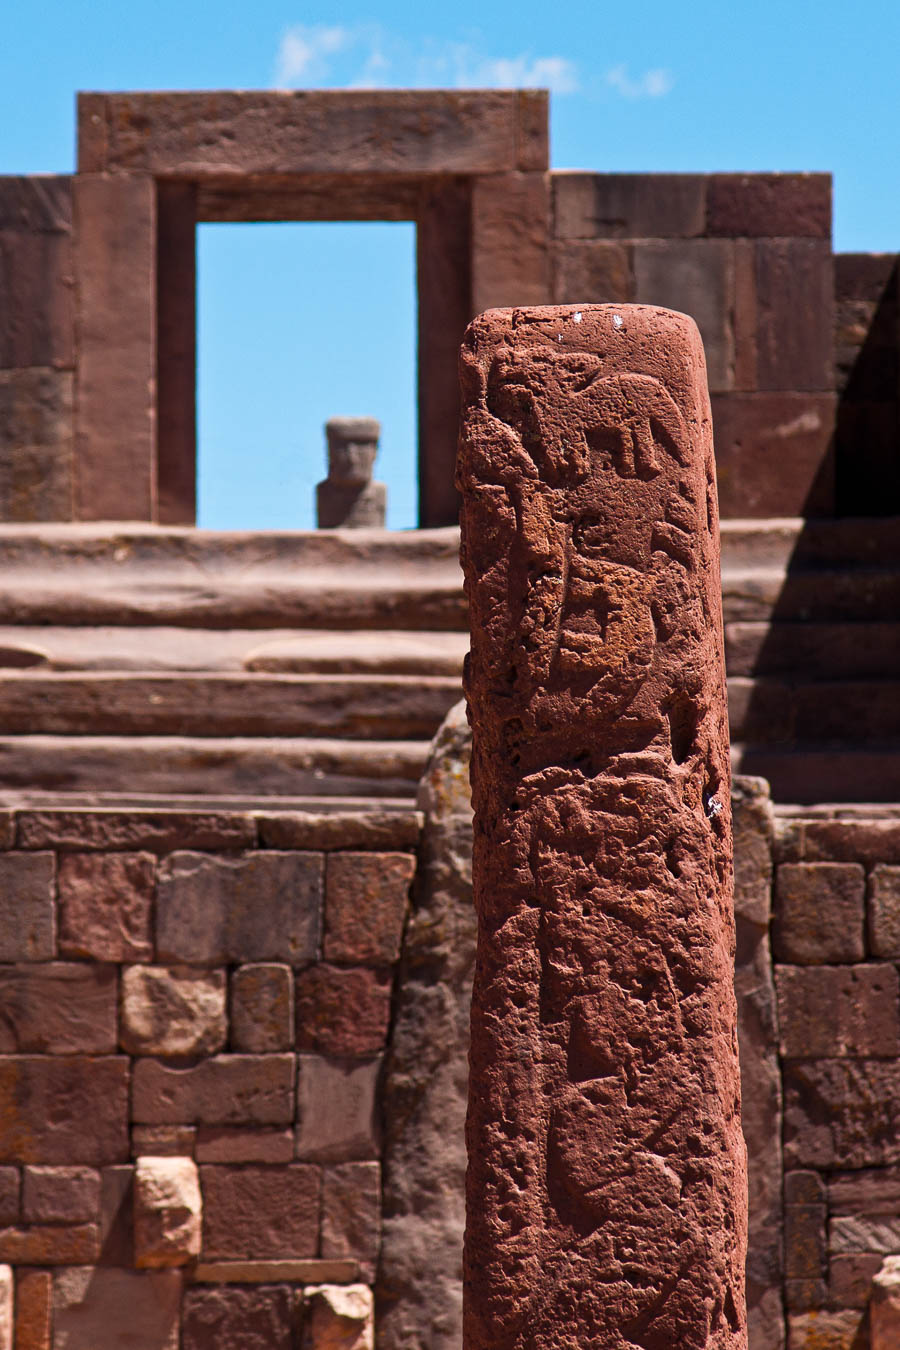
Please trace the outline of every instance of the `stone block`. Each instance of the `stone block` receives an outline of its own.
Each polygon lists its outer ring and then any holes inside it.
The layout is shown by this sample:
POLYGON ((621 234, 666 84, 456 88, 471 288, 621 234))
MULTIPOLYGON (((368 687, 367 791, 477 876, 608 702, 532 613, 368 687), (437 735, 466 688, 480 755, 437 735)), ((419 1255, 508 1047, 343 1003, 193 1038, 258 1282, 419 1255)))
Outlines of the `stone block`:
POLYGON ((827 1245, 826 1238, 826 1225, 827 1211, 825 1205, 787 1205, 784 1212, 785 1240, 784 1270, 786 1279, 813 1281, 823 1280, 825 1274, 827 1245))
POLYGON ((25 369, 0 370, 0 446, 4 450, 0 467, 0 515, 4 521, 27 523, 71 519, 73 511, 74 413, 74 378, 71 372, 38 367, 25 369))
POLYGON ((832 394, 788 392, 730 392, 711 395, 720 509, 722 519, 785 516, 826 516, 834 513, 834 463, 833 444, 836 403, 832 394))
POLYGON ((100 1233, 101 1241, 100 1264, 105 1266, 134 1267, 134 1198, 133 1189, 134 1167, 130 1165, 104 1167, 101 1172, 101 1204, 100 1233))
POLYGON ((893 1058, 900 1054, 900 992, 896 967, 885 962, 841 967, 776 966, 775 974, 782 1055, 787 1058, 812 1059, 845 1056, 860 1058, 893 1058))
POLYGON ((390 980, 382 973, 361 967, 343 968, 318 963, 297 974, 295 988, 296 1018, 296 1045, 299 1050, 317 1052, 333 1057, 361 1058, 376 1055, 384 1049, 390 1017, 390 980))
POLYGON ((472 186, 472 246, 471 259, 472 311, 476 313, 488 308, 506 305, 547 303, 550 296, 550 256, 548 235, 550 204, 548 175, 541 173, 510 173, 474 179, 472 186))
POLYGON ((192 852, 175 852, 160 866, 157 895, 157 955, 161 960, 220 964, 243 961, 285 961, 293 965, 316 958, 318 950, 324 867, 321 853, 267 851, 232 857, 214 857, 192 852))
POLYGON ((865 878, 864 869, 857 863, 782 863, 776 873, 773 938, 774 957, 779 962, 813 965, 826 962, 851 963, 864 959, 865 878))
POLYGON ((380 1058, 361 1063, 329 1059, 318 1056, 300 1054, 298 1059, 296 1153, 298 1158, 314 1161, 340 1161, 378 1157, 380 1138, 376 1108, 376 1093, 382 1062, 380 1058))
POLYGON ((131 1151, 134 1158, 141 1155, 158 1156, 194 1156, 197 1131, 195 1126, 174 1125, 133 1125, 131 1132, 131 1151))
POLYGON ((49 1271, 22 1269, 17 1272, 15 1292, 15 1350, 52 1350, 52 1277, 49 1271))
POLYGON ((315 1258, 300 1260, 295 1259, 256 1261, 227 1261, 211 1263, 201 1262, 194 1269, 193 1277, 196 1283, 228 1284, 303 1283, 330 1281, 347 1284, 358 1277, 358 1263, 354 1261, 327 1261, 315 1258))
POLYGON ((900 822, 893 820, 863 820, 810 820, 805 822, 802 834, 803 859, 807 861, 856 862, 870 867, 882 863, 900 863, 900 822))
POLYGON ((788 1350, 862 1350, 865 1345, 865 1326, 859 1312, 854 1310, 832 1311, 819 1310, 788 1316, 788 1350))
POLYGON ((24 1168, 22 1199, 22 1216, 26 1223, 64 1223, 69 1224, 98 1221, 100 1212, 100 1173, 95 1169, 86 1167, 44 1166, 31 1165, 24 1168))
POLYGON ((828 1302, 828 1288, 824 1279, 815 1280, 786 1278, 783 1282, 784 1294, 784 1305, 790 1313, 807 1311, 824 1307, 828 1302))
POLYGON ((223 1285, 215 1287, 194 1287, 185 1292, 181 1350, 291 1350, 295 1343, 293 1329, 295 1322, 292 1291, 287 1285, 262 1285, 246 1288, 223 1285))
POLYGON ((773 809, 768 785, 764 779, 741 776, 733 781, 732 792, 735 884, 734 898, 735 914, 750 922, 768 928, 771 916, 771 894, 773 867, 771 850, 774 830, 773 809))
POLYGON ((214 1054, 224 1047, 226 1039, 226 975, 224 971, 205 971, 180 967, 166 968, 138 964, 122 971, 122 1020, 120 1038, 122 1049, 133 1055, 155 1055, 171 1057, 195 1057, 214 1054))
POLYGON ((828 1202, 830 1215, 857 1215, 861 1214, 900 1217, 900 1169, 892 1166, 832 1173, 828 1182, 828 1202))
POLYGON ((900 1344, 900 1255, 887 1255, 872 1282, 869 1316, 869 1340, 870 1350, 895 1350, 900 1344))
POLYGON ((0 1055, 0 1161, 72 1165, 80 1163, 94 1166, 128 1160, 128 1058, 107 1056, 95 1058, 72 1056, 56 1058, 26 1055, 0 1055))
POLYGON ((328 855, 326 871, 324 953, 326 961, 354 963, 387 963, 399 960, 403 926, 409 903, 409 891, 416 868, 416 858, 410 853, 339 852, 328 855))
POLYGON ((30 853, 9 852, 0 855, 0 961, 46 961, 54 957, 56 944, 56 923, 54 897, 55 863, 53 854, 48 852, 30 853))
POLYGON ((192 1066, 179 1067, 144 1058, 136 1062, 133 1073, 132 1119, 140 1124, 165 1124, 198 1123, 212 1125, 249 1124, 287 1124, 293 1119, 294 1057, 288 1054, 256 1056, 234 1054, 217 1056, 192 1066))
POLYGON ((629 245, 606 240, 590 239, 556 242, 551 250, 553 295, 554 303, 575 304, 597 302, 629 303, 635 299, 635 290, 632 249, 629 245))
POLYGON ((179 1350, 179 1332, 182 1278, 178 1271, 136 1272, 80 1266, 58 1272, 54 1281, 53 1316, 53 1350, 96 1350, 100 1347, 128 1346, 130 1350, 179 1350))
POLYGON ((135 1164, 133 1185, 135 1266, 145 1269, 179 1267, 201 1255, 202 1204, 197 1166, 191 1158, 171 1157, 139 1157, 135 1164))
POLYGON ((292 1049, 294 1037, 294 1003, 293 976, 290 967, 271 963, 257 963, 240 966, 231 975, 230 998, 230 1037, 232 1050, 252 1053, 292 1049))
POLYGON ((20 1202, 21 1180, 20 1170, 16 1167, 0 1166, 0 1227, 10 1226, 16 1224, 20 1216, 20 1202))
POLYGON ((733 389, 735 353, 732 323, 735 289, 734 246, 727 240, 668 240, 638 241, 634 247, 635 300, 640 303, 667 307, 690 315, 699 326, 705 349, 709 387, 712 392, 733 389))
POLYGON ((0 1028, 0 1052, 37 1052, 62 1055, 115 1053, 117 1032, 117 973, 115 967, 58 962, 0 969, 0 1004, 3 1008, 3 1019, 0 1028))
POLYGON ((755 264, 756 303, 756 387, 762 390, 828 391, 834 386, 833 355, 834 331, 833 270, 830 240, 777 239, 757 244, 755 264))
POLYGON ((900 1251, 900 1217, 890 1217, 882 1215, 856 1215, 852 1216, 836 1216, 829 1219, 828 1242, 829 1251, 836 1254, 867 1253, 888 1255, 900 1251))
POLYGON ((707 177, 706 223, 705 232, 711 235, 761 237, 806 237, 829 240, 831 235, 831 175, 819 173, 750 173, 746 174, 712 174, 707 177))
POLYGON ((826 1205, 828 1193, 822 1177, 816 1171, 799 1170, 785 1172, 784 1179, 784 1205, 805 1206, 826 1205))
POLYGON ((0 322, 0 368, 46 367, 69 368, 74 364, 73 329, 71 223, 71 177, 67 175, 36 175, 28 177, 0 177, 0 294, 3 298, 3 318, 0 322))
POLYGON ((831 1301, 839 1307, 864 1309, 868 1305, 873 1277, 880 1267, 883 1257, 875 1252, 832 1255, 829 1260, 829 1288, 831 1301))
POLYGON ((151 925, 156 861, 151 853, 68 853, 60 856, 58 881, 60 951, 62 955, 114 962, 132 962, 151 961, 153 954, 151 925))
POLYGON ((900 867, 887 864, 877 864, 869 875, 867 923, 869 946, 873 955, 890 959, 900 959, 900 867))
POLYGON ((355 1259, 359 1261, 363 1278, 373 1280, 378 1259, 381 1230, 381 1167, 379 1162, 351 1162, 323 1169, 322 1179, 321 1236, 321 1256, 327 1259, 355 1259))
POLYGON ((320 1174, 318 1167, 300 1163, 287 1166, 243 1166, 203 1165, 200 1170, 203 1199, 203 1257, 205 1261, 240 1259, 257 1260, 312 1257, 318 1255, 319 1237, 320 1174))
POLYGON ((0 1259, 19 1265, 47 1266, 54 1265, 89 1264, 97 1261, 100 1253, 99 1227, 95 1224, 63 1225, 53 1224, 0 1230, 0 1259))
POLYGON ((0 1268, 0 1350, 13 1350, 14 1320, 14 1279, 12 1267, 3 1264, 0 1268))
POLYGON ((879 1167, 900 1163, 900 1068, 896 1061, 828 1059, 811 1061, 789 1061, 785 1066, 785 1165, 791 1167, 809 1167, 829 1169, 879 1167))
POLYGON ((374 1313, 372 1291, 366 1284, 351 1285, 324 1285, 307 1287, 304 1292, 303 1325, 301 1344, 302 1350, 374 1350, 374 1313))
POLYGON ((106 808, 84 808, 77 810, 23 810, 18 813, 19 846, 26 849, 56 848, 67 851, 131 851, 148 849, 162 855, 178 849, 207 850, 231 850, 252 847, 257 843, 254 817, 248 813, 207 811, 134 809, 124 812, 106 808))
POLYGON ((200 1127, 197 1134, 196 1155, 198 1161, 204 1163, 254 1163, 281 1164, 291 1162, 294 1156, 294 1138, 291 1130, 280 1130, 242 1129, 234 1127, 200 1127))
MULTIPOLYGON (((706 176, 694 174, 610 174, 565 171, 552 173, 554 234, 557 239, 592 239, 600 237, 638 239, 656 238, 661 239, 693 238, 705 234, 706 176)), ((579 302, 588 296, 561 297, 561 303, 579 302)))
POLYGON ((256 817, 261 845, 268 849, 321 849, 330 850, 348 848, 385 849, 414 849, 418 842, 421 826, 421 817, 416 811, 381 811, 377 809, 364 811, 294 812, 261 813, 256 817))

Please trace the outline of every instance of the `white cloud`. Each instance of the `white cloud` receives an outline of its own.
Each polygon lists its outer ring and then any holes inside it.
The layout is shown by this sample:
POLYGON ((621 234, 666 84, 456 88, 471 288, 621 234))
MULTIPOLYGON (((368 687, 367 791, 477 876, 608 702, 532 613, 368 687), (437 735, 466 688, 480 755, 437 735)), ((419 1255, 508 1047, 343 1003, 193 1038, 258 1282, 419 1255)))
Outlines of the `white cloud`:
POLYGON ((490 57, 473 44, 428 40, 418 46, 373 24, 350 27, 315 25, 293 25, 284 33, 277 53, 274 81, 275 87, 320 86, 343 88, 451 87, 456 88, 545 87, 558 94, 573 93, 578 87, 578 72, 575 63, 559 55, 535 56, 530 53, 490 57))
POLYGON ((631 99, 651 97, 655 98, 664 96, 670 92, 674 85, 674 80, 670 72, 660 68, 650 69, 635 79, 630 78, 626 66, 622 64, 608 70, 605 77, 606 83, 624 97, 631 99))

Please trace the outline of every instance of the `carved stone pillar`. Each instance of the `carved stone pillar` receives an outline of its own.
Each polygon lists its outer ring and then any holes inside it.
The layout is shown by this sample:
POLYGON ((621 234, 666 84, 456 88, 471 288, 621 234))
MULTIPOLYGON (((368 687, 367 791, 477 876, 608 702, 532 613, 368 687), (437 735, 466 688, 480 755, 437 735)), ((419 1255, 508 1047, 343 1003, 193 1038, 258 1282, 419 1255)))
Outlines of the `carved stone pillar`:
POLYGON ((746 1174, 740 1115, 734 990, 730 796, 714 464, 703 351, 696 326, 685 316, 651 307, 599 305, 487 311, 470 326, 462 350, 462 415, 458 475, 463 497, 463 553, 473 644, 465 683, 473 729, 474 891, 479 923, 470 1062, 464 1350, 741 1350, 745 1345, 746 1174))

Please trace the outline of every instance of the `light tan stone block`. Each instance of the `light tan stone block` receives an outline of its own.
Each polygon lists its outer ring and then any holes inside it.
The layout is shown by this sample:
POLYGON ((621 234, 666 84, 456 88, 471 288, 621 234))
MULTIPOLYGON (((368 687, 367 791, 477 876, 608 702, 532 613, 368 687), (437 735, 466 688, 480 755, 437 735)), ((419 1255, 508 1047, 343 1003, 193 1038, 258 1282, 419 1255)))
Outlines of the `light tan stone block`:
POLYGON ((197 1167, 190 1158, 170 1157, 139 1157, 136 1162, 134 1181, 134 1219, 135 1263, 138 1268, 164 1268, 180 1266, 199 1256, 201 1247, 202 1204, 197 1167))
POLYGON ((175 1056, 192 1056, 212 1054, 223 1048, 226 1037, 226 979, 224 971, 204 971, 136 965, 122 971, 122 1015, 121 1046, 132 1054, 175 1056))
POLYGON ((310 1287, 305 1290, 305 1311, 302 1350, 374 1350, 374 1322, 372 1292, 369 1286, 358 1284, 349 1286, 325 1285, 310 1287))

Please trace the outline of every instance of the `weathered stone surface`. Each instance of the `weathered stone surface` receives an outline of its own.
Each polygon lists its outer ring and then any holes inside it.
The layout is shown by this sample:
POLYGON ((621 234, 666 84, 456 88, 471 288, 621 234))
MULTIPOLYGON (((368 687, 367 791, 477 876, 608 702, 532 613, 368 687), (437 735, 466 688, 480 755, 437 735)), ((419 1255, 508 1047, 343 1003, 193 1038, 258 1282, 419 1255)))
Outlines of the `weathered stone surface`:
POLYGON ((135 1265, 139 1268, 165 1268, 182 1266, 200 1255, 202 1204, 197 1166, 191 1159, 182 1157, 138 1157, 134 1170, 134 1231, 135 1265))
POLYGON ((103 1168, 101 1172, 101 1204, 100 1227, 101 1249, 99 1261, 102 1265, 132 1268, 134 1264, 134 1202, 133 1189, 134 1167, 130 1165, 117 1165, 103 1168))
POLYGON ((710 389, 718 391, 734 388, 735 349, 733 325, 735 282, 734 245, 729 241, 704 239, 676 240, 663 239, 637 242, 634 247, 635 299, 640 303, 670 307, 690 315, 698 325, 704 344, 710 389))
POLYGON ((13 1167, 0 1167, 0 1226, 7 1226, 15 1224, 19 1220, 21 1180, 19 1168, 13 1167))
POLYGON ((835 1253, 852 1253, 865 1252, 889 1255, 900 1251, 900 1218, 887 1218, 883 1216, 845 1216, 832 1218, 829 1223, 828 1236, 829 1251, 835 1253))
POLYGON ((30 854, 11 852, 0 855, 0 961, 45 961, 55 955, 56 925, 54 898, 55 867, 53 854, 48 852, 30 854))
MULTIPOLYGON (((414 848, 418 841, 421 824, 420 816, 414 811, 380 811, 372 801, 365 811, 303 812, 262 812, 257 818, 260 842, 265 848, 296 849, 331 849, 354 848, 390 849, 414 848)), ((385 634, 378 634, 379 645, 383 651, 385 634)))
POLYGON ((0 443, 4 448, 0 472, 0 515, 4 521, 28 522, 71 520, 73 496, 73 411, 74 385, 72 372, 33 366, 27 369, 0 370, 0 443))
POLYGON ((382 1247, 376 1293, 380 1344, 387 1350, 458 1350, 462 1335, 462 1256, 466 1154, 464 1134, 468 1083, 469 1026, 476 923, 471 894, 472 818, 469 787, 471 739, 463 701, 450 712, 437 736, 420 786, 418 804, 426 816, 411 910, 405 933, 393 1030, 382 1098, 385 1124, 382 1247))
POLYGON ((183 1350, 292 1350, 294 1317, 292 1293, 288 1286, 261 1285, 254 1288, 214 1287, 188 1289, 185 1295, 182 1340, 183 1350))
POLYGON ((287 1281, 293 1283, 306 1283, 324 1281, 348 1284, 358 1276, 358 1267, 355 1261, 326 1260, 311 1258, 305 1260, 227 1261, 211 1263, 201 1262, 194 1268, 193 1279, 198 1283, 228 1284, 241 1283, 257 1284, 287 1281))
POLYGON ((223 1048, 226 1040, 226 975, 224 971, 201 971, 185 968, 167 968, 138 965, 125 968, 122 973, 122 1018, 120 1040, 123 1049, 134 1055, 195 1056, 214 1054, 223 1048))
POLYGON ((52 1322, 52 1278, 49 1272, 25 1269, 17 1273, 15 1292, 15 1350, 51 1350, 52 1322))
POLYGON ((730 174, 710 174, 707 179, 707 206, 706 229, 710 234, 728 236, 796 237, 831 238, 831 175, 822 173, 772 173, 730 174))
POLYGON ((100 1347, 128 1346, 130 1350, 178 1350, 181 1294, 181 1273, 176 1271, 136 1272, 80 1266, 60 1271, 54 1281, 53 1317, 53 1350, 96 1350, 100 1347))
POLYGON ((788 1316, 788 1350, 864 1350, 865 1324, 858 1311, 816 1311, 788 1316))
POLYGON ((379 1251, 381 1224, 381 1168, 378 1162, 352 1162, 324 1169, 322 1179, 321 1256, 330 1259, 357 1259, 364 1279, 373 1280, 379 1251))
POLYGON ((872 1292, 869 1313, 870 1350, 895 1350, 900 1343, 900 1255, 888 1255, 872 1281, 872 1292))
POLYGON ((461 353, 463 397, 458 480, 463 492, 462 551, 473 645, 465 687, 473 726, 474 894, 479 923, 470 1060, 463 1346, 528 1349, 563 1344, 745 1346, 746 1169, 740 1122, 733 969, 730 796, 712 438, 702 348, 696 327, 683 316, 647 307, 491 311, 470 325, 461 353))
POLYGON ((355 963, 396 961, 399 957, 401 936, 408 903, 409 889, 416 867, 415 856, 407 853, 341 852, 329 855, 326 869, 324 952, 327 961, 355 963))
POLYGON ((284 1167, 204 1165, 200 1170, 203 1199, 203 1260, 253 1259, 257 1260, 311 1257, 318 1255, 320 1188, 320 1172, 317 1166, 299 1163, 284 1167))
POLYGON ((371 1290, 365 1285, 354 1285, 325 1285, 309 1287, 305 1290, 303 1317, 302 1350, 374 1350, 374 1322, 371 1290))
POLYGON ((0 1161, 72 1165, 78 1163, 93 1165, 123 1161, 128 1159, 128 1061, 126 1057, 49 1057, 26 1055, 0 1055, 0 1161))
POLYGON ((247 1129, 205 1126, 198 1129, 196 1144, 196 1156, 199 1163, 287 1163, 292 1161, 294 1156, 294 1133, 288 1129, 277 1130, 247 1129))
POLYGON ((299 1050, 319 1052, 328 1056, 362 1058, 380 1053, 384 1048, 390 1017, 390 982, 382 972, 361 967, 341 968, 322 963, 309 967, 297 975, 295 987, 296 1017, 296 1045, 299 1050))
POLYGON ((799 964, 860 961, 865 957, 864 934, 865 875, 861 865, 854 863, 782 863, 776 873, 773 943, 775 960, 799 964))
POLYGON ((829 1288, 831 1300, 839 1307, 864 1309, 868 1305, 873 1278, 880 1267, 883 1258, 879 1254, 867 1253, 855 1253, 848 1255, 840 1254, 832 1256, 829 1261, 829 1288))
POLYGON ((14 1280, 12 1267, 3 1264, 0 1268, 0 1350, 13 1350, 14 1318, 14 1280))
POLYGON ((234 1054, 217 1056, 183 1068, 148 1059, 136 1061, 133 1073, 132 1118, 137 1122, 147 1124, 199 1123, 212 1125, 289 1123, 293 1118, 294 1057, 287 1054, 256 1056, 234 1054))
POLYGON ((54 1225, 33 1225, 27 1228, 0 1230, 0 1260, 7 1260, 16 1265, 63 1265, 95 1263, 100 1255, 99 1227, 95 1224, 54 1225))
MULTIPOLYGON (((705 231, 706 176, 692 174, 606 174, 575 171, 554 172, 552 178, 556 237, 561 239, 608 237, 671 239, 701 236, 705 231)), ((560 298, 579 303, 591 297, 579 295, 560 298)))
POLYGON ((131 1149, 133 1158, 143 1155, 152 1156, 194 1156, 197 1131, 195 1126, 179 1125, 133 1125, 131 1133, 131 1149))
POLYGON ((900 1064, 890 1060, 827 1059, 787 1062, 784 1074, 785 1106, 785 1165, 832 1169, 877 1167, 900 1163, 900 1064))
POLYGON ((296 1151, 298 1158, 313 1161, 338 1161, 373 1158, 379 1154, 380 1132, 376 1106, 376 1091, 383 1061, 379 1058, 360 1063, 302 1054, 298 1056, 296 1151))
POLYGON ((241 965, 231 976, 230 1001, 230 1023, 231 1045, 234 1050, 253 1053, 291 1049, 293 1044, 294 1026, 293 976, 290 967, 271 963, 241 965))
POLYGON ((38 965, 34 964, 0 970, 0 1052, 41 1052, 50 1054, 111 1053, 116 1049, 117 1012, 117 973, 114 967, 57 962, 38 965))
POLYGON ((836 403, 833 393, 780 391, 713 393, 712 410, 715 427, 718 489, 722 519, 830 515, 834 512, 835 486, 833 443, 836 403))
POLYGON ((153 956, 151 925, 156 859, 149 853, 71 853, 61 855, 59 866, 59 938, 61 954, 110 962, 149 961, 153 956))
POLYGON ((23 1173, 22 1216, 27 1223, 76 1223, 97 1221, 100 1209, 100 1174, 96 1169, 85 1167, 68 1167, 26 1166, 23 1173))
POLYGON ((900 1052, 900 1016, 897 968, 886 963, 870 963, 865 965, 830 967, 776 966, 775 977, 778 993, 781 1052, 787 1058, 813 1059, 846 1056, 861 1058, 895 1058, 900 1052))
POLYGON ((869 878, 868 899, 868 932, 870 947, 873 955, 893 959, 900 959, 900 867, 886 864, 879 864, 873 868, 869 878))
MULTIPOLYGON (((187 810, 158 811, 145 808, 134 808, 126 812, 108 808, 25 810, 18 814, 18 834, 20 846, 27 849, 58 848, 72 851, 153 849, 160 854, 176 849, 233 849, 251 847, 257 842, 253 817, 246 813, 187 810)), ((122 878, 113 871, 112 875, 117 886, 122 878)), ((104 865, 100 864, 101 875, 110 876, 104 865)), ((135 876, 126 872, 133 885, 135 876)), ((143 927, 139 921, 138 930, 143 936, 143 927)), ((120 613, 116 621, 123 622, 120 613)))
POLYGON ((157 895, 157 956, 163 960, 224 964, 230 961, 286 961, 295 964, 316 958, 319 939, 324 867, 320 853, 269 851, 234 857, 215 857, 189 852, 174 852, 160 867, 157 895))

